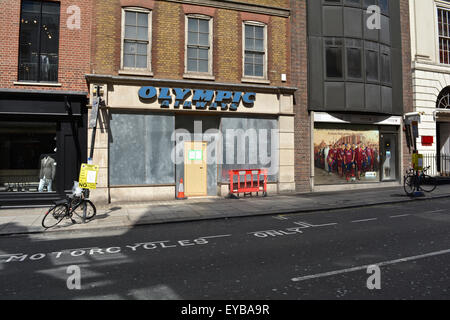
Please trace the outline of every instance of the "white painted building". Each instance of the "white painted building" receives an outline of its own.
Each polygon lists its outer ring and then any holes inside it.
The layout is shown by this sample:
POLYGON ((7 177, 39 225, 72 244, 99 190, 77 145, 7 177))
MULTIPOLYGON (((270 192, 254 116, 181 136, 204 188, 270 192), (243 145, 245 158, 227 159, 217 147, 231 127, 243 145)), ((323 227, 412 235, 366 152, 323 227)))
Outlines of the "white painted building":
POLYGON ((445 155, 450 156, 450 1, 426 0, 410 0, 411 39, 413 92, 414 110, 422 114, 419 126, 419 137, 416 142, 418 151, 428 157, 426 165, 432 165, 432 171, 436 174, 450 172, 450 160, 445 159, 445 155), (426 146, 422 142, 422 137, 432 137, 432 144, 426 146))

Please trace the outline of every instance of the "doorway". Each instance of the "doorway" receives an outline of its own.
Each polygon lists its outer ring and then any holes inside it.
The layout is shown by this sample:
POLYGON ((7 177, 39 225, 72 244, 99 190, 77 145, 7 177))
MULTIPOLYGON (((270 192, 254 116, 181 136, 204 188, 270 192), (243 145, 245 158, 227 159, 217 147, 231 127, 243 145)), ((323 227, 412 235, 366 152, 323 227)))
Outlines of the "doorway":
POLYGON ((392 181, 397 180, 397 147, 398 135, 395 133, 380 133, 380 161, 381 181, 392 181))
POLYGON ((187 197, 192 197, 207 196, 207 142, 189 141, 190 142, 185 142, 184 155, 185 164, 184 169, 185 183, 185 193, 187 197))

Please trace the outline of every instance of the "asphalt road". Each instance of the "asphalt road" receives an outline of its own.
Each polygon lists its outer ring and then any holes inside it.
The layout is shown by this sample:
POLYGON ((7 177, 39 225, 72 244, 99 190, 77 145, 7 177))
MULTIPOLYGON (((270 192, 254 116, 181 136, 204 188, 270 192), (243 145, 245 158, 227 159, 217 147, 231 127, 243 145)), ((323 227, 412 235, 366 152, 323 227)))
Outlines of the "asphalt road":
POLYGON ((0 238, 0 299, 178 299, 199 300, 224 299, 239 300, 260 299, 283 300, 310 299, 450 299, 450 198, 402 204, 284 216, 271 216, 145 226, 129 229, 107 230, 103 232, 32 235, 0 238), (367 272, 370 265, 378 265, 380 273, 367 272), (368 289, 368 282, 380 288, 368 289))

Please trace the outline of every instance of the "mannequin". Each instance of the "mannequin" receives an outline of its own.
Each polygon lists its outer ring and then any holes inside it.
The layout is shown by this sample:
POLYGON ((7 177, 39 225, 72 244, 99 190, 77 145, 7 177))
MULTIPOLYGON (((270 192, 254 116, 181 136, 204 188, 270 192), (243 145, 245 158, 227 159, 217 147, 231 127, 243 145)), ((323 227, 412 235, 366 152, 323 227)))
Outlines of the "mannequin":
POLYGON ((40 171, 39 175, 40 181, 38 190, 39 192, 43 192, 44 186, 47 186, 47 190, 48 192, 52 192, 52 184, 55 177, 56 171, 56 162, 54 158, 54 155, 43 155, 42 157, 41 155, 40 167, 40 171))

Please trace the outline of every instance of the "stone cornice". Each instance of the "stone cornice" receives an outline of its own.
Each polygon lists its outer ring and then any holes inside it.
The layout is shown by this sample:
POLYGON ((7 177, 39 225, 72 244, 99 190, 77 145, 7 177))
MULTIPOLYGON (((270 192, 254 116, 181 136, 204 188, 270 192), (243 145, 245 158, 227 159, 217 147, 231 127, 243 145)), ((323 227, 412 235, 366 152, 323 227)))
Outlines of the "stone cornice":
POLYGON ((290 8, 272 7, 261 5, 245 3, 244 1, 230 0, 220 0, 222 1, 214 0, 162 0, 160 1, 174 2, 184 4, 196 5, 201 6, 207 6, 217 8, 235 10, 247 12, 256 13, 274 16, 284 17, 286 18, 290 16, 290 8))
POLYGON ((246 89, 253 90, 257 92, 266 92, 286 94, 294 94, 297 88, 293 87, 281 86, 259 85, 243 83, 242 84, 230 83, 210 82, 191 80, 158 79, 127 76, 120 76, 96 74, 87 74, 85 76, 88 83, 122 84, 143 85, 149 85, 173 87, 177 86, 182 87, 196 87, 215 89, 222 89, 241 90, 246 89))

